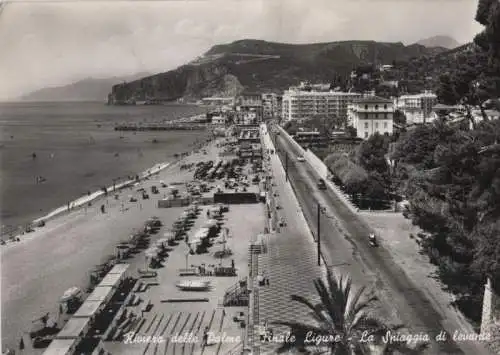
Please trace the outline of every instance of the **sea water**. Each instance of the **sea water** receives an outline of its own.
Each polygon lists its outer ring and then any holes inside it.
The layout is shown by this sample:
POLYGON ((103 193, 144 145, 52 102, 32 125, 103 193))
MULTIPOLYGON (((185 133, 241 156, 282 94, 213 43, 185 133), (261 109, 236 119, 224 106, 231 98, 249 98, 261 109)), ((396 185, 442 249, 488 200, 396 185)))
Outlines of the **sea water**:
POLYGON ((172 161, 174 153, 189 152, 195 144, 205 138, 206 132, 194 131, 119 132, 114 130, 115 125, 126 123, 150 123, 190 116, 206 112, 206 108, 189 105, 129 106, 109 106, 99 103, 66 102, 62 103, 0 103, 0 220, 4 230, 28 223, 81 196, 125 180, 150 168, 157 163, 172 161))

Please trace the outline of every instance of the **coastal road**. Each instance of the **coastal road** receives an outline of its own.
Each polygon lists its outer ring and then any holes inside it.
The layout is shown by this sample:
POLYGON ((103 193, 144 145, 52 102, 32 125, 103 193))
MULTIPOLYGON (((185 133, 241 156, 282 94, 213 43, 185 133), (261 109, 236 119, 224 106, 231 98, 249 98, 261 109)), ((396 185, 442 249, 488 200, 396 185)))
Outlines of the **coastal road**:
POLYGON ((412 334, 428 334, 430 341, 429 354, 490 354, 481 344, 476 342, 455 342, 448 335, 448 341, 436 342, 434 337, 445 329, 450 335, 457 331, 464 331, 454 319, 446 316, 445 311, 424 295, 393 260, 389 252, 381 246, 374 248, 367 243, 367 237, 371 230, 358 214, 353 213, 331 189, 319 190, 317 184, 319 177, 313 169, 305 162, 297 162, 299 153, 283 134, 279 135, 272 135, 279 155, 284 165, 288 154, 288 175, 304 214, 315 235, 316 235, 318 202, 326 211, 320 214, 320 229, 322 252, 328 267, 350 274, 354 281, 367 285, 373 285, 380 299, 385 312, 395 317, 411 330, 412 334))

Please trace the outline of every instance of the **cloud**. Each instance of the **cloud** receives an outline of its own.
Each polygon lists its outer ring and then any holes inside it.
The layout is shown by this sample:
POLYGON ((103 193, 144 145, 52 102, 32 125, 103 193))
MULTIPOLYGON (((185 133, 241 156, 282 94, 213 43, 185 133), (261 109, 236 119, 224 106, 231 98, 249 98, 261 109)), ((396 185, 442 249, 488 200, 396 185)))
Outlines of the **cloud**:
POLYGON ((156 72, 165 71, 185 63, 208 50, 212 45, 248 38, 295 43, 319 42, 355 39, 365 39, 411 43, 423 38, 442 34, 451 36, 461 42, 469 41, 482 28, 473 21, 477 1, 463 0, 398 0, 206 0, 208 1, 118 2, 11 3, 4 8, 0 23, 0 47, 2 51, 0 58, 0 99, 12 98, 42 87, 60 85, 88 77, 107 77, 125 75, 143 71, 156 72))

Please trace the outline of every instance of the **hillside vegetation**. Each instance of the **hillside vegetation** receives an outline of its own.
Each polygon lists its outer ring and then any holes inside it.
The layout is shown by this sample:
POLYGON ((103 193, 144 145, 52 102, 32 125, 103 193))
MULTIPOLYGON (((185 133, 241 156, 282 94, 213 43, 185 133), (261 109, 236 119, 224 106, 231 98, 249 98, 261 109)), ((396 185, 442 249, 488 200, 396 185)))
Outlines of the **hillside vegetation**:
POLYGON ((289 44, 269 42, 258 40, 242 40, 227 44, 214 46, 203 56, 174 70, 140 79, 129 83, 113 86, 110 98, 116 103, 134 98, 139 99, 154 98, 166 100, 175 100, 180 98, 193 99, 207 96, 239 93, 245 89, 255 91, 281 91, 304 80, 315 82, 333 82, 340 77, 346 77, 357 66, 365 64, 389 64, 395 61, 404 61, 423 56, 430 56, 445 51, 445 48, 428 48, 417 44, 406 46, 401 43, 381 43, 373 41, 353 41, 307 44, 289 44))

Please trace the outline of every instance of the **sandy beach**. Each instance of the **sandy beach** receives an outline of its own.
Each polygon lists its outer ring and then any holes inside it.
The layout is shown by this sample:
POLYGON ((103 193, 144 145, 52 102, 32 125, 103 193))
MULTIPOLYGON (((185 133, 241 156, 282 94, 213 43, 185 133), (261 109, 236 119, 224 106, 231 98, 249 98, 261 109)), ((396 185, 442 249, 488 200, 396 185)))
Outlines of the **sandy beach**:
POLYGON ((183 208, 157 209, 157 200, 164 197, 163 190, 157 195, 150 194, 150 199, 142 200, 136 188, 143 187, 148 190, 151 185, 157 185, 160 180, 166 183, 179 182, 192 179, 192 171, 179 169, 181 163, 189 164, 201 160, 217 159, 217 148, 212 144, 207 147, 207 155, 200 153, 190 155, 165 169, 131 189, 127 189, 117 192, 118 200, 112 195, 94 201, 90 207, 83 207, 64 214, 50 221, 42 228, 37 228, 34 232, 23 235, 20 242, 2 246, 2 347, 17 347, 21 334, 25 331, 29 331, 32 320, 47 312, 57 313, 59 299, 66 289, 73 286, 84 288, 88 285, 90 269, 104 260, 107 256, 115 253, 115 245, 142 227, 145 220, 154 215, 160 217, 164 225, 171 225, 182 212, 183 208), (137 197, 137 202, 129 202, 130 195, 137 197), (101 213, 100 206, 105 205, 106 213, 101 213))

